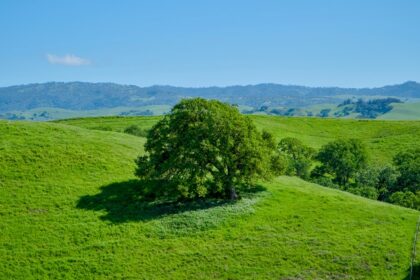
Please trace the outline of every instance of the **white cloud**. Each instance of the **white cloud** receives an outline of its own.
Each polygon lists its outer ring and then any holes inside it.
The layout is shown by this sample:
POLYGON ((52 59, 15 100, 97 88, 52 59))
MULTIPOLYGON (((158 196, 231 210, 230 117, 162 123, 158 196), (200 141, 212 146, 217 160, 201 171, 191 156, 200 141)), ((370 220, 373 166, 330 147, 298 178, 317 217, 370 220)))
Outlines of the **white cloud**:
POLYGON ((83 58, 77 56, 72 54, 67 54, 63 56, 60 56, 52 54, 46 54, 46 57, 49 63, 54 64, 58 64, 70 66, 78 66, 87 65, 91 64, 90 60, 83 58))

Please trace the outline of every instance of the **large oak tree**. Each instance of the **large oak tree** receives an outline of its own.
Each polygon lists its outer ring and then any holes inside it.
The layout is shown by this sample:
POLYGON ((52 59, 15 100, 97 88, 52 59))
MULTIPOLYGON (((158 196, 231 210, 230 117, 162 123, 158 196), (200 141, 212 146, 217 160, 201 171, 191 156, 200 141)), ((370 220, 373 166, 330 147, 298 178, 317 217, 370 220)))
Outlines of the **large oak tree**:
POLYGON ((145 147, 146 155, 138 158, 136 175, 143 179, 157 181, 156 187, 150 191, 155 191, 157 195, 161 194, 178 198, 191 198, 211 196, 219 196, 238 199, 238 189, 245 186, 249 186, 255 178, 270 178, 273 160, 276 156, 272 137, 263 137, 248 117, 240 114, 236 107, 217 101, 198 98, 183 100, 174 107, 171 112, 167 115, 152 128, 148 135, 145 147))

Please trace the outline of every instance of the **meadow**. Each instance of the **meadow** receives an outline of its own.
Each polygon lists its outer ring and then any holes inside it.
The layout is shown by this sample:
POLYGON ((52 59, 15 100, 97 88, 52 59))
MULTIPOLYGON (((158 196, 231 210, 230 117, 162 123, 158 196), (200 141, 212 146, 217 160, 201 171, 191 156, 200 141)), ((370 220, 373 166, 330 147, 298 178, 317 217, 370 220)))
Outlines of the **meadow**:
MULTIPOLYGON (((306 145, 318 149, 323 145, 337 138, 357 138, 362 140, 367 146, 371 162, 383 164, 391 161, 393 156, 400 151, 413 147, 417 147, 420 136, 420 121, 394 121, 372 120, 335 119, 321 118, 289 117, 255 115, 249 115, 260 130, 266 130, 273 134, 277 140, 286 137, 294 137, 299 139, 306 145)), ((136 125, 143 129, 149 129, 162 117, 158 116, 151 117, 116 117, 82 118, 72 119, 56 121, 56 122, 90 129, 123 132, 125 128, 131 125, 136 125)))
MULTIPOLYGON (((128 126, 134 124, 147 130, 161 117, 106 117, 65 120, 53 123, 17 122, 0 121, 0 279, 169 279, 404 279, 408 277, 413 239, 419 212, 413 210, 371 200, 312 184, 296 178, 283 176, 269 182, 263 182, 252 192, 243 194, 243 199, 235 203, 221 200, 200 201, 177 204, 144 200, 137 190, 139 182, 134 177, 134 159, 143 152, 144 138, 121 133, 128 126)), ((251 116, 258 127, 272 132, 277 139, 289 136, 296 137, 315 148, 337 137, 358 137, 367 143, 372 160, 389 162, 395 152, 417 144, 420 134, 420 122, 399 122, 340 120, 251 116)))
POLYGON ((412 102, 408 103, 403 103, 393 104, 393 109, 389 112, 381 116, 379 116, 379 119, 388 120, 419 120, 420 118, 420 102, 412 102))

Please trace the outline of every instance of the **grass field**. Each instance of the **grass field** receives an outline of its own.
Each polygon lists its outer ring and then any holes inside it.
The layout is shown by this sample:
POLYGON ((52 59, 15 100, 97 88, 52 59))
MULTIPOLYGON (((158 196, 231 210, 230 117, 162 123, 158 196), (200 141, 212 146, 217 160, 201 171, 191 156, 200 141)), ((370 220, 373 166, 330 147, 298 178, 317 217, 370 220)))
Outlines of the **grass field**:
POLYGON ((401 103, 393 104, 393 109, 389 112, 379 117, 378 119, 389 120, 420 120, 420 102, 414 102, 410 103, 401 103))
MULTIPOLYGON (((393 156, 398 152, 412 147, 416 147, 420 146, 418 139, 420 139, 420 121, 399 121, 357 120, 313 118, 266 116, 262 116, 250 115, 257 126, 270 132, 279 140, 285 137, 294 137, 299 139, 307 145, 317 149, 328 142, 338 138, 359 138, 367 145, 371 162, 377 164, 383 164, 391 161, 393 156)), ((161 117, 106 117, 102 118, 83 118, 58 121, 58 122, 91 129, 108 130, 121 132, 128 126, 134 124, 145 129, 151 128, 161 117)))
MULTIPOLYGON (((262 183, 259 192, 244 194, 244 199, 236 203, 221 201, 200 202, 178 205, 153 203, 142 200, 136 190, 137 184, 133 176, 134 158, 143 151, 145 139, 115 132, 93 130, 62 124, 0 121, 0 257, 0 279, 119 279, 314 279, 403 279, 408 276, 412 242, 418 215, 416 211, 369 200, 288 177, 280 177, 270 183, 262 183)), ((158 118, 102 118, 98 119, 74 120, 66 122, 90 127, 99 122, 118 131, 131 122, 150 127, 158 118)), ((291 123, 287 126, 288 119, 254 117, 260 127, 271 127, 275 131, 283 127, 284 135, 302 135, 304 126, 313 127, 313 123, 291 123)), ((325 139, 308 128, 308 141, 313 137, 315 145, 320 145, 325 139)), ((333 131, 345 130, 337 124, 333 131)))

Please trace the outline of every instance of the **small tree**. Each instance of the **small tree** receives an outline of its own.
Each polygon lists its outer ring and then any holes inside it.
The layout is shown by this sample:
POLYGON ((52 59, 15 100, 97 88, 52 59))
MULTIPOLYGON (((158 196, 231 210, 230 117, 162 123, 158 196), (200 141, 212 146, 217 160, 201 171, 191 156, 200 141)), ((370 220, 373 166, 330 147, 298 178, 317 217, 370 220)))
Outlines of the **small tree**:
POLYGON ((255 178, 269 178, 272 174, 271 170, 273 151, 272 137, 268 133, 260 134, 248 117, 240 114, 237 108, 217 101, 209 101, 200 98, 183 100, 172 109, 171 113, 167 115, 150 130, 145 147, 147 155, 138 158, 136 174, 143 179, 153 180, 160 183, 151 192, 161 190, 165 195, 169 195, 175 198, 187 198, 204 197, 212 195, 227 197, 238 199, 237 188, 250 184, 255 178))
POLYGON ((278 143, 278 148, 281 153, 285 155, 288 160, 288 164, 287 175, 296 175, 300 177, 305 179, 309 178, 310 170, 312 163, 312 158, 315 153, 313 149, 304 145, 301 141, 295 138, 288 137, 283 139, 278 143))
POLYGON ((366 166, 367 160, 367 153, 365 147, 359 140, 353 139, 346 140, 337 140, 324 145, 320 150, 316 157, 321 162, 321 166, 316 169, 316 173, 328 173, 334 176, 335 182, 342 186, 346 186, 351 178, 359 171, 366 166))
POLYGON ((389 197, 389 201, 394 204, 409 208, 418 209, 419 207, 419 193, 417 193, 417 195, 410 191, 402 192, 403 191, 398 191, 394 193, 389 197))
POLYGON ((399 189, 403 190, 407 189, 413 192, 416 192, 420 190, 420 149, 416 149, 414 150, 410 150, 398 153, 394 158, 394 162, 400 174, 397 180, 397 184, 399 189))
POLYGON ((384 201, 389 195, 390 194, 396 190, 396 186, 397 180, 400 174, 399 173, 393 166, 386 166, 381 169, 380 170, 378 176, 378 180, 376 188, 377 188, 379 195, 378 200, 384 201))

